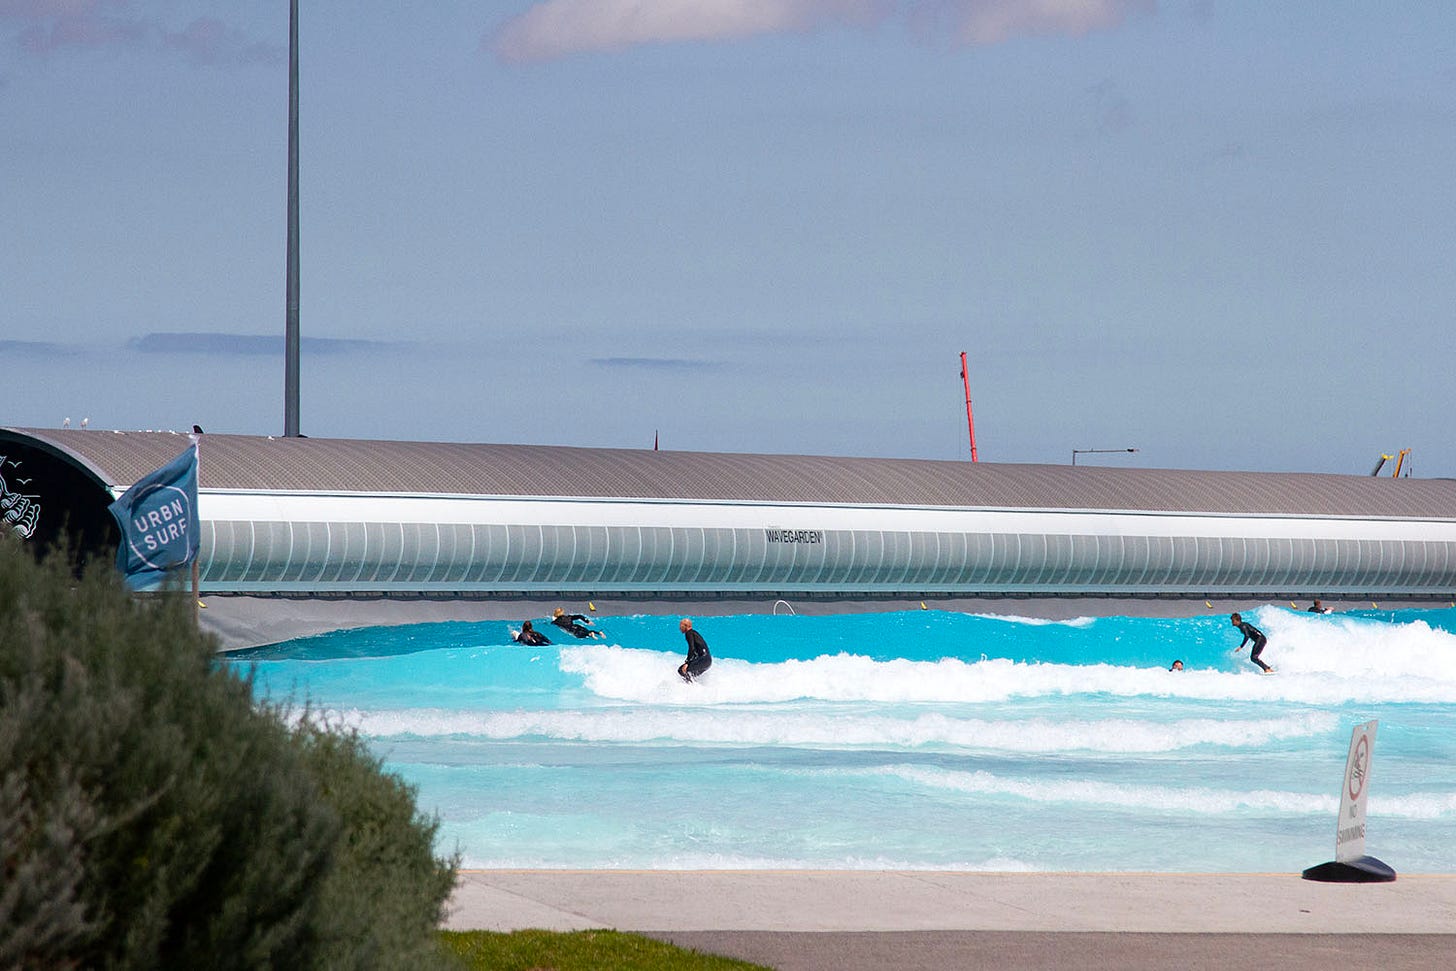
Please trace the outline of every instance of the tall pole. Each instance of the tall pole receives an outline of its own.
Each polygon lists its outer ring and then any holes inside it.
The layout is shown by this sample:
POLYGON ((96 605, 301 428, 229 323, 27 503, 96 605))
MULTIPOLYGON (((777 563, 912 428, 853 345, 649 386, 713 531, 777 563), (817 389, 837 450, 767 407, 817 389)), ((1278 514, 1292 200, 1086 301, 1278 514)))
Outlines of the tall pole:
POLYGON ((298 0, 291 0, 289 34, 289 105, 287 219, 287 256, 285 358, 285 437, 300 437, 299 406, 299 356, 300 344, 299 321, 299 203, 298 126, 298 0))
POLYGON ((969 389, 968 372, 965 352, 961 352, 960 356, 961 362, 961 373, 965 390, 965 395, 969 437, 970 441, 971 461, 977 462, 977 451, 972 413, 971 397, 969 389))

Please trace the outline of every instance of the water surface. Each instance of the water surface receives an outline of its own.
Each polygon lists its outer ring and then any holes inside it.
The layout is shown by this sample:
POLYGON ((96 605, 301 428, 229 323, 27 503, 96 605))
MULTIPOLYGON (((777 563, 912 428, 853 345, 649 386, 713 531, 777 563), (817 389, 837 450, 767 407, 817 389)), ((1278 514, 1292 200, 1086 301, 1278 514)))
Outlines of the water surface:
POLYGON ((675 617, 601 617, 607 641, 576 641, 535 619, 557 644, 533 649, 511 643, 512 624, 459 622, 338 632, 235 655, 232 663, 255 667, 259 694, 303 699, 361 731, 394 772, 418 788, 420 806, 441 816, 441 851, 459 850, 466 867, 627 868, 846 868, 1145 871, 1297 871, 1333 857, 1338 796, 1351 728, 1372 718, 1380 721, 1372 773, 1367 850, 1401 872, 1456 872, 1456 609, 1358 612, 1323 616, 1268 606, 1244 613, 1268 634, 1273 676, 1260 676, 1223 613, 1183 620, 1117 617, 1060 621, 928 611, 814 617, 753 615, 697 618, 716 660, 700 683, 684 684, 674 672, 685 650, 675 617))

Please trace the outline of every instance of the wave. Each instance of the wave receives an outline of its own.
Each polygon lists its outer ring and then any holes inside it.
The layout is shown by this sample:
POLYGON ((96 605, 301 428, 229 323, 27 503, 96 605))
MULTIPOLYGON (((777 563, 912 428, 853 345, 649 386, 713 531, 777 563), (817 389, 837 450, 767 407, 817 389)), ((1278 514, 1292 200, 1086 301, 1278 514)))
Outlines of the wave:
POLYGON ((1079 629, 1086 629, 1096 622, 1096 618, 1088 616, 1082 616, 1066 619, 1055 619, 1041 618, 1017 615, 1007 615, 987 613, 972 613, 967 616, 1011 624, 1016 624, 1033 627, 1050 626, 1055 626, 1079 629))
POLYGON ((1267 609, 1259 611, 1258 622, 1269 638, 1268 655, 1278 654, 1281 669, 1301 673, 1326 673, 1377 680, 1389 676, 1415 676, 1435 682, 1456 683, 1456 634, 1432 626, 1424 620, 1390 623, 1358 617, 1322 616, 1267 609))
POLYGON ((671 743, 687 745, 736 745, 853 748, 915 748, 936 747, 1024 754, 1064 752, 1151 753, 1179 751, 1199 746, 1234 748, 1266 745, 1270 740, 1306 738, 1335 730, 1340 721, 1333 713, 1309 712, 1278 718, 1244 720, 1200 719, 1160 722, 1120 718, 1100 720, 1056 720, 1041 718, 995 720, 955 718, 938 712, 904 718, 859 714, 635 709, 466 712, 437 709, 366 711, 326 711, 319 714, 377 738, 418 737, 465 737, 497 741, 529 739, 611 743, 671 743))
POLYGON ((252 660, 260 688, 283 697, 302 683, 318 704, 384 708, 540 706, 544 694, 567 706, 578 704, 582 690, 600 700, 666 707, 702 707, 803 702, 897 704, 973 704, 1092 696, 1215 702, 1281 702, 1325 706, 1359 703, 1456 703, 1456 635, 1421 619, 1399 623, 1349 615, 1322 616, 1264 606, 1248 613, 1270 638, 1263 659, 1278 668, 1274 677, 1263 677, 1236 648, 1238 636, 1222 618, 1165 620, 1106 618, 1049 625, 944 614, 927 628, 925 617, 834 618, 837 637, 814 637, 816 618, 735 618, 722 622, 727 648, 700 682, 686 685, 674 674, 682 654, 645 648, 614 642, 532 648, 487 643, 442 624, 435 640, 414 631, 412 652, 322 657, 314 644, 309 655, 252 660), (1174 673, 1165 668, 1173 656, 1183 660, 1187 670, 1174 673), (864 624, 853 637, 847 633, 851 621, 864 624), (830 644, 842 649, 812 651, 830 644))
MULTIPOLYGON (((1003 777, 984 771, 963 771, 916 765, 901 765, 867 769, 819 769, 824 774, 893 777, 931 789, 1010 796, 1041 804, 1063 804, 1146 811, 1219 815, 1235 810, 1283 814, 1327 814, 1333 818, 1340 808, 1338 796, 1264 789, 1238 790, 1191 787, 1170 787, 1103 782, 1087 779, 1033 780, 1003 777)), ((1456 815, 1456 793, 1420 793, 1381 797, 1373 791, 1368 800, 1368 815, 1412 819, 1434 819, 1456 815)))
POLYGON ((560 651, 561 671, 582 676, 585 688, 601 698, 650 704, 708 705, 781 703, 801 700, 890 703, 979 703, 1092 694, 1125 697, 1148 696, 1205 700, 1280 701, 1322 705, 1356 702, 1456 703, 1456 638, 1425 628, 1453 641, 1447 658, 1416 636, 1417 646, 1403 648, 1395 644, 1371 646, 1357 636, 1344 645, 1339 640, 1290 637, 1277 654, 1270 648, 1264 658, 1278 665, 1278 674, 1264 678, 1250 664, 1234 671, 1191 667, 1183 672, 1102 663, 1078 664, 1015 661, 1001 658, 971 661, 948 657, 933 661, 881 660, 848 653, 768 664, 720 658, 698 682, 687 684, 676 677, 677 654, 594 644, 560 651))

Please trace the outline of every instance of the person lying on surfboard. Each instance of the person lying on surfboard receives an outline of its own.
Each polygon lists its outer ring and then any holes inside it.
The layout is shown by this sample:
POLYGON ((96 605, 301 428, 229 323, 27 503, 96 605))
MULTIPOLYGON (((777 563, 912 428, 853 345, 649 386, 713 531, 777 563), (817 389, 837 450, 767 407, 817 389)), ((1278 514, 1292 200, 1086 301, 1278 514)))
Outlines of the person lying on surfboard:
POLYGON ((565 614, 562 608, 554 608, 552 623, 576 637, 583 639, 597 637, 605 638, 605 634, 598 630, 589 629, 582 624, 591 624, 590 620, 585 615, 577 614, 565 614))
POLYGON ((521 631, 514 636, 514 640, 519 643, 530 646, 544 646, 552 644, 542 633, 533 628, 530 620, 523 622, 521 631))

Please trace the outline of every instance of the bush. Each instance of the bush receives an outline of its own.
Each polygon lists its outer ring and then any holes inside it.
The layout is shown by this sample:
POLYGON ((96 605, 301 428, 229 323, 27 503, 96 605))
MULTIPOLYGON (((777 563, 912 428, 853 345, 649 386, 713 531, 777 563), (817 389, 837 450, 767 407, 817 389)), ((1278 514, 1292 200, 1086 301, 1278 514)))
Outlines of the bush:
POLYGON ((421 967, 436 959, 433 930, 454 879, 454 865, 432 856, 435 822, 418 817, 411 790, 383 772, 359 739, 302 720, 291 729, 275 710, 254 704, 250 684, 219 662, 212 639, 197 632, 186 594, 134 599, 108 568, 89 569, 79 579, 60 557, 36 561, 13 538, 0 538, 0 968, 421 967))

